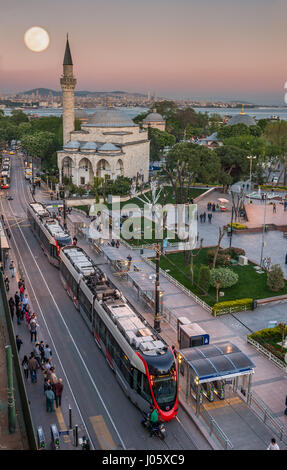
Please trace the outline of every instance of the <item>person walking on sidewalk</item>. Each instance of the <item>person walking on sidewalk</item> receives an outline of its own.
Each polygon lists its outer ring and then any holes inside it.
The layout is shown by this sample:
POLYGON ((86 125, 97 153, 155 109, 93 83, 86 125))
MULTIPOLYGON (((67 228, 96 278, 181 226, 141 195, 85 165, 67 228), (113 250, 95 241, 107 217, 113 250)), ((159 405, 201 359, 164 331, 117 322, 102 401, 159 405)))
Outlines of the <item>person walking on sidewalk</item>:
POLYGON ((5 282, 6 292, 9 292, 9 280, 7 276, 6 275, 4 282, 5 282))
POLYGON ((20 295, 20 299, 23 303, 25 289, 24 288, 22 283, 20 288, 19 289, 20 295))
POLYGON ((29 329, 30 327, 31 342, 33 342, 33 338, 36 343, 37 339, 37 327, 39 326, 36 321, 35 317, 30 320, 29 329))
POLYGON ((44 351, 44 343, 45 342, 41 341, 40 340, 39 347, 41 358, 41 363, 43 364, 45 362, 44 351))
POLYGON ((56 375, 56 369, 53 367, 51 367, 50 370, 47 371, 47 378, 49 378, 51 382, 52 386, 53 387, 58 381, 58 379, 56 375))
POLYGON ((208 212, 208 219, 209 223, 211 223, 212 215, 211 211, 209 214, 208 212))
POLYGON ((29 371, 28 367, 29 363, 27 355, 25 355, 22 361, 22 366, 24 371, 24 375, 26 380, 28 379, 29 371))
POLYGON ((55 411, 54 407, 54 403, 55 395, 51 388, 50 384, 47 388, 46 392, 45 390, 46 402, 46 411, 49 412, 53 412, 55 411))
POLYGON ((34 354, 32 351, 28 362, 28 368, 30 372, 31 380, 32 383, 36 383, 37 381, 37 370, 39 369, 39 365, 37 361, 34 356, 34 354))
POLYGON ((18 292, 17 290, 14 296, 16 308, 17 309, 18 304, 19 306, 20 301, 20 297, 18 293, 18 292))
POLYGON ((36 343, 33 349, 34 356, 37 361, 39 365, 39 368, 42 368, 41 357, 40 351, 39 348, 39 343, 36 343))
POLYGON ((11 272, 11 277, 14 278, 15 276, 15 268, 13 260, 11 260, 9 268, 11 272))
POLYGON ((272 438, 268 447, 267 446, 267 450, 280 450, 280 449, 277 443, 276 444, 276 439, 274 438, 272 438))
POLYGON ((15 302, 12 296, 11 296, 8 302, 9 304, 10 312, 12 320, 13 322, 14 312, 15 306, 15 302))
POLYGON ((26 311, 27 311, 29 303, 28 295, 26 294, 25 294, 22 301, 23 305, 23 310, 26 311))
POLYGON ((51 349, 48 344, 46 344, 44 350, 44 358, 45 360, 50 359, 51 359, 52 353, 51 349))
POLYGON ((19 304, 17 306, 16 304, 16 308, 17 324, 20 325, 21 325, 21 308, 19 304))
POLYGON ((63 390, 63 386, 64 387, 62 382, 62 378, 59 378, 58 382, 55 384, 54 385, 54 392, 55 396, 56 408, 61 407, 61 399, 63 390))
POLYGON ((23 343, 21 339, 20 339, 18 335, 16 335, 16 342, 18 353, 19 353, 21 346, 23 343))

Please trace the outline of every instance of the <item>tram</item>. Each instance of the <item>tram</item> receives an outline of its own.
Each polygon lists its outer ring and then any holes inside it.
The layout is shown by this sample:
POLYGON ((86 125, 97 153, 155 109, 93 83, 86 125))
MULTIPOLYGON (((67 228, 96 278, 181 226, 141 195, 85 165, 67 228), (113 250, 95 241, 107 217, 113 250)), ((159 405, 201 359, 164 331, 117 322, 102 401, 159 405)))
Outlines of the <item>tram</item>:
POLYGON ((36 237, 37 237, 44 252, 47 256, 50 263, 59 268, 60 258, 59 256, 61 248, 72 243, 71 238, 68 232, 64 230, 60 224, 56 219, 54 215, 54 218, 42 203, 32 203, 28 205, 27 212, 28 219, 32 230, 36 237))
POLYGON ((151 403, 157 408, 160 418, 164 421, 171 421, 178 413, 178 384, 176 363, 174 355, 170 348, 159 335, 129 303, 100 269, 82 249, 76 246, 70 246, 61 248, 60 255, 60 277, 65 289, 82 315, 98 346, 101 349, 124 391, 135 405, 142 410, 148 411, 151 403))

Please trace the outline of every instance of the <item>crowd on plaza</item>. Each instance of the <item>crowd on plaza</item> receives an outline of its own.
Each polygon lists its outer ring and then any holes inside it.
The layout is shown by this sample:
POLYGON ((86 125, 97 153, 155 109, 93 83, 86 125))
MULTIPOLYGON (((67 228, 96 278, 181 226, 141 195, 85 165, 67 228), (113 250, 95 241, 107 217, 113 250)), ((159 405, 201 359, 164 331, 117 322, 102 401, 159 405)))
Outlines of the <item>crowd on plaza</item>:
MULTIPOLYGON (((57 377, 55 367, 52 360, 52 351, 48 344, 43 341, 37 341, 39 324, 37 322, 37 314, 31 310, 29 303, 28 295, 25 291, 25 283, 23 279, 18 280, 18 291, 8 300, 12 321, 16 314, 18 326, 25 323, 30 333, 30 341, 33 345, 33 349, 29 355, 25 354, 22 360, 22 365, 25 379, 28 380, 30 371, 31 384, 37 383, 39 369, 43 372, 43 388, 46 401, 46 412, 55 412, 54 401, 57 408, 61 406, 61 400, 63 389, 63 383, 62 379, 57 377)), ((16 334, 16 342, 19 355, 20 351, 24 341, 16 334)))

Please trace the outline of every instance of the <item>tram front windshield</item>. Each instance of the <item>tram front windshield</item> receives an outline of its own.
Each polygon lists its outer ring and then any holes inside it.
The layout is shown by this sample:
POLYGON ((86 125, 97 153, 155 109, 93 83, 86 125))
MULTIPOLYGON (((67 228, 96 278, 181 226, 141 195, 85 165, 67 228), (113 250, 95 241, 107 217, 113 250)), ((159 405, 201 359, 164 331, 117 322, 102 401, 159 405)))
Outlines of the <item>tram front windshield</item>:
POLYGON ((66 245, 71 245, 71 237, 68 236, 64 238, 58 238, 57 241, 59 247, 68 246, 66 245))
POLYGON ((159 376, 154 376, 152 382, 152 387, 154 396, 156 401, 160 407, 163 405, 168 405, 172 406, 172 405, 176 398, 177 390, 177 385, 175 368, 173 365, 169 370, 168 374, 159 376))

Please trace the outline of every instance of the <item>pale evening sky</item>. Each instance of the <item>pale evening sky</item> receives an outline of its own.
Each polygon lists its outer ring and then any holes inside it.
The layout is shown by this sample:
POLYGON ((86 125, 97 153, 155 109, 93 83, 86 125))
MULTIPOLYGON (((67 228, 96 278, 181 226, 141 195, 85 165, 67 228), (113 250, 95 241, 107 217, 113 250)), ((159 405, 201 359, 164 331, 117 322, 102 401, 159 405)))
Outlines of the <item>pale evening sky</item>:
POLYGON ((59 79, 61 75, 66 36, 68 31, 78 90, 102 91, 107 90, 118 90, 146 92, 150 90, 157 92, 158 96, 222 99, 239 99, 260 103, 284 105, 284 84, 287 79, 287 64, 285 59, 287 4, 286 0, 100 0, 0 0, 1 25, 0 34, 0 92, 20 91, 40 87, 60 89, 59 79), (40 54, 26 49, 23 39, 26 29, 35 25, 44 27, 49 33, 51 41, 48 49, 40 54))

